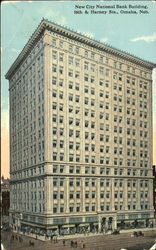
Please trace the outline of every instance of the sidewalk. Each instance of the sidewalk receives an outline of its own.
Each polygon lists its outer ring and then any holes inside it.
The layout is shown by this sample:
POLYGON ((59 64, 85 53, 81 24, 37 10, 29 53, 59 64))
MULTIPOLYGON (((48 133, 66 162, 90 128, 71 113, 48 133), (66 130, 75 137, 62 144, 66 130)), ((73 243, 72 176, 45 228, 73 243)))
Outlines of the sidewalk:
MULTIPOLYGON (((93 233, 79 234, 59 236, 57 236, 57 240, 69 239, 78 238, 94 237, 98 236, 102 236, 102 235, 104 236, 111 235, 111 232, 110 231, 106 233, 93 233)), ((131 233, 135 231, 152 232, 150 231, 156 232, 156 227, 152 228, 142 228, 125 230, 121 230, 120 233, 121 234, 131 233)), ((22 232, 12 231, 15 233, 19 234, 36 239, 36 234, 31 234, 33 233, 27 234, 23 234, 22 232)), ((38 235, 37 235, 37 239, 41 241, 50 241, 50 237, 49 236, 46 240, 45 237, 46 236, 38 235)))
MULTIPOLYGON (((123 248, 130 250, 137 250, 150 249, 155 243, 156 236, 156 232, 155 228, 152 230, 144 230, 144 237, 140 236, 141 237, 131 237, 132 229, 128 232, 116 235, 104 234, 95 234, 83 235, 75 234, 77 235, 70 235, 63 237, 61 236, 57 238, 57 242, 52 242, 49 240, 45 241, 44 236, 40 236, 36 240, 35 234, 25 235, 21 234, 22 242, 19 241, 19 237, 13 239, 15 240, 11 240, 12 234, 11 232, 5 232, 7 231, 2 232, 2 242, 7 250, 44 250, 42 249, 51 250, 67 250, 71 249, 71 245, 72 241, 77 243, 77 250, 82 250, 82 243, 85 243, 85 250, 120 250, 123 248), (35 244, 30 246, 30 241, 35 244), (64 244, 62 239, 66 240, 64 244)), ((14 235, 20 236, 15 232, 14 235)), ((134 231, 139 231, 138 229, 134 231)))

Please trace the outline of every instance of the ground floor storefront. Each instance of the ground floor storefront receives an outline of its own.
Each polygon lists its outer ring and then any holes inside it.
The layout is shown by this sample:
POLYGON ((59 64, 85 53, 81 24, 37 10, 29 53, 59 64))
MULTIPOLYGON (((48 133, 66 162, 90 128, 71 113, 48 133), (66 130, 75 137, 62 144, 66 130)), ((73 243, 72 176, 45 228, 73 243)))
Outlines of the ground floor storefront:
POLYGON ((154 218, 153 213, 131 213, 123 214, 113 212, 115 213, 100 214, 76 216, 61 217, 61 216, 54 217, 46 216, 38 216, 26 214, 10 214, 10 226, 13 231, 20 231, 24 233, 28 234, 32 233, 38 235, 44 235, 48 237, 56 235, 56 236, 61 235, 87 234, 90 233, 105 233, 112 232, 116 230, 118 231, 138 228, 151 228, 155 227, 156 223, 154 218))

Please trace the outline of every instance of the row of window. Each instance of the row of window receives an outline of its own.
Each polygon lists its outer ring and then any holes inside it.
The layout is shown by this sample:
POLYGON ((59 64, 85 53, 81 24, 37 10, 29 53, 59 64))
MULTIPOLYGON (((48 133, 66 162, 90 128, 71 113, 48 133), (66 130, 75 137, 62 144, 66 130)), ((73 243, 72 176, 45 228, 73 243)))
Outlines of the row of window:
MULTIPOLYGON (((80 130, 69 129, 69 137, 73 137, 75 135, 76 138, 80 138, 80 130)), ((85 121, 84 126, 84 128, 89 128, 89 127, 93 129, 95 128, 95 122, 93 122, 85 121), (90 127, 89 125, 90 123, 90 127)), ((86 131, 85 134, 85 139, 89 139, 94 140, 95 138, 95 133, 90 133, 86 131)), ((64 129, 62 128, 60 128, 60 132, 56 127, 53 127, 53 135, 57 135, 58 131, 60 135, 63 135, 64 133, 64 129)), ((100 123, 99 129, 102 130, 109 131, 109 124, 100 123)), ((109 141, 109 135, 100 134, 100 141, 110 142, 109 141)), ((127 145, 137 146, 136 145, 136 139, 127 138, 127 145)), ((123 142, 123 137, 120 137, 114 136, 114 143, 117 143, 122 144, 123 142)), ((114 133, 122 133, 123 131, 123 127, 120 127, 114 126, 114 133)), ((136 134, 136 130, 128 128, 127 129, 127 135, 133 134, 131 135, 135 136, 136 134)), ((140 134, 139 132, 140 137, 148 138, 146 137, 148 137, 148 133, 149 132, 140 130, 140 134)), ((59 116, 59 118, 58 122, 61 124, 63 123, 64 119, 64 117, 63 116, 59 116)), ((80 126, 80 120, 78 119, 76 119, 75 124, 75 126, 80 126)), ((53 115, 53 122, 57 122, 57 116, 55 115, 53 115)), ((69 125, 74 125, 73 123, 73 119, 69 119, 69 125)), ((140 143, 141 147, 143 147, 143 142, 142 140, 140 143)), ((144 142, 145 144, 145 149, 147 146, 147 142, 144 142)), ((105 118, 107 121, 107 116, 105 118)))
MULTIPOLYGON (((104 198, 109 199, 111 196, 109 192, 101 192, 99 197, 98 198, 96 193, 97 192, 85 192, 85 196, 84 194, 85 199, 92 199, 99 198, 104 199, 104 198)), ((59 200, 67 198, 65 194, 61 191, 59 195, 55 190, 53 194, 53 199, 55 200, 59 200)), ((82 199, 81 194, 80 192, 75 192, 77 193, 71 192, 70 192, 68 196, 70 200, 77 199, 82 199)), ((120 192, 115 192, 114 194, 114 198, 116 199, 120 199, 124 198, 124 194, 121 190, 120 192)), ((137 198, 138 194, 135 192, 128 192, 127 194, 127 198, 129 199, 133 198, 137 198)), ((140 198, 148 198, 148 193, 146 192, 141 192, 140 194, 140 198)), ((37 192, 34 192, 34 196, 36 193, 37 192)), ((35 197, 34 199, 36 199, 35 197)))
MULTIPOLYGON (((141 187, 148 187, 148 181, 140 181, 140 184, 135 181, 132 181, 134 182, 128 180, 127 185, 127 187, 137 187, 137 185, 141 187)), ((85 178, 84 182, 86 187, 96 187, 97 183, 97 179, 93 179, 85 178)), ((53 181, 53 186, 55 187, 60 186, 64 186, 65 180, 64 178, 54 178, 53 181)), ((81 186, 80 179, 76 179, 70 178, 69 181, 69 186, 72 187, 81 186)), ((108 179, 101 179, 100 182, 100 186, 103 187, 109 187, 110 185, 110 180, 108 179)), ((120 181, 116 180, 114 182, 114 186, 117 187, 123 187, 123 182, 121 179, 120 181)), ((106 172, 107 175, 111 174, 110 173, 110 169, 107 169, 105 170, 109 172, 106 172)), ((129 169, 127 172, 128 173, 130 173, 134 170, 129 169)))
MULTIPOLYGON (((51 44, 53 48, 57 47, 63 49, 68 49, 68 51, 77 55, 79 55, 83 53, 83 56, 90 59, 99 61, 101 63, 109 64, 111 63, 114 68, 123 69, 123 64, 117 61, 113 61, 113 65, 111 62, 112 60, 102 55, 99 55, 89 50, 83 49, 70 43, 68 44, 65 42, 61 40, 56 40, 58 39, 53 38, 51 44)), ((136 73, 136 69, 135 68, 128 65, 126 65, 126 70, 134 74, 136 73)), ((149 77, 149 74, 140 70, 140 75, 143 77, 149 77)))
MULTIPOLYGON (((86 212, 95 212, 96 210, 96 204, 86 204, 85 209, 86 212)), ((78 204, 75 206, 73 205, 72 207, 70 204, 69 209, 69 211, 70 213, 75 212, 79 212, 81 211, 80 206, 80 204, 78 204)), ((101 204, 100 209, 102 211, 111 211, 111 207, 110 204, 101 204)), ((65 211, 63 206, 61 205, 59 210, 59 207, 54 206, 53 211, 53 213, 64 213, 65 211)), ((125 209, 123 204, 115 204, 114 207, 115 210, 120 210, 120 211, 125 209)), ((136 204, 130 204, 132 203, 128 204, 128 210, 136 210, 137 206, 136 204)), ((147 204, 141 204, 140 207, 141 209, 145 209, 145 210, 149 208, 149 205, 147 204)))
MULTIPOLYGON (((52 72, 54 73, 58 72, 61 74, 62 74, 66 71, 64 71, 64 67, 61 65, 60 64, 58 68, 57 65, 58 64, 52 64, 52 72)), ((69 68, 68 71, 68 75, 69 77, 73 77, 76 79, 80 79, 80 71, 74 71, 74 70, 69 68)), ((83 79, 86 83, 87 82, 95 83, 95 76, 84 73, 83 79)), ((109 76, 110 74, 110 70, 103 67, 99 66, 99 70, 98 72, 102 77, 102 75, 109 76)), ((118 74, 114 74, 113 77, 113 79, 118 79, 119 81, 123 81, 123 75, 118 73, 118 74), (118 78, 117 76, 119 74, 118 78)), ((114 83, 113 89, 116 90, 122 91, 122 85, 117 86, 117 83, 114 83)), ((128 84, 132 82, 133 85, 135 85, 135 83, 136 79, 132 79, 132 81, 130 81, 130 77, 127 77, 126 79, 126 83, 128 84)), ((135 95, 135 89, 133 89, 127 88, 127 94, 130 94, 135 95)), ((144 91, 144 94, 143 92, 139 92, 139 97, 142 97, 147 98, 147 92, 144 91)), ((100 80, 99 83, 100 86, 102 86, 104 82, 104 80, 100 80)), ((92 67, 91 72, 94 72, 94 67, 92 67)), ((55 83, 56 81, 56 77, 54 77, 55 79, 55 83)), ((39 76, 41 75, 39 74, 38 74, 39 76)))

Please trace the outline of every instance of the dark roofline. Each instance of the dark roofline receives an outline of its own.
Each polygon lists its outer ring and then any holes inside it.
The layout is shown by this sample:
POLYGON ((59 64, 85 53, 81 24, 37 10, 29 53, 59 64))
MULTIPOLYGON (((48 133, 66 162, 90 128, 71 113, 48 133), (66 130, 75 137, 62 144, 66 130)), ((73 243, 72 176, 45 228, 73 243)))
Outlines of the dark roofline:
POLYGON ((46 29, 54 31, 54 32, 65 35, 71 38, 73 38, 73 34, 75 36, 78 41, 85 43, 90 46, 106 52, 115 56, 119 56, 121 58, 137 64, 141 66, 152 70, 152 69, 156 67, 156 64, 143 59, 124 51, 116 48, 110 45, 88 37, 82 34, 64 26, 60 25, 43 18, 35 30, 14 62, 5 75, 6 79, 9 79, 13 72, 18 66, 25 56, 31 49, 31 46, 32 48, 34 42, 37 41, 40 36, 46 29))

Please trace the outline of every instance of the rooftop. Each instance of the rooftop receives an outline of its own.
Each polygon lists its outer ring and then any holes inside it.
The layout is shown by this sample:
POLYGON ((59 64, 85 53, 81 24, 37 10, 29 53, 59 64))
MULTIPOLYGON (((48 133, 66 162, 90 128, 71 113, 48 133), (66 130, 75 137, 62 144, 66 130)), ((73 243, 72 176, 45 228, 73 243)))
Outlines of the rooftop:
POLYGON ((6 74, 6 79, 10 79, 11 76, 14 71, 22 61, 23 61, 34 45, 34 44, 40 37, 44 32, 46 30, 47 30, 58 33, 58 34, 63 35, 71 39, 74 39, 85 44, 98 49, 106 53, 108 53, 121 58, 127 60, 132 63, 135 63, 141 66, 152 70, 152 69, 156 67, 156 64, 140 58, 127 52, 123 51, 105 43, 101 43, 101 42, 94 39, 92 39, 80 33, 70 29, 64 26, 59 25, 55 23, 43 18, 40 23, 37 27, 24 47, 17 58, 12 65, 6 74))

